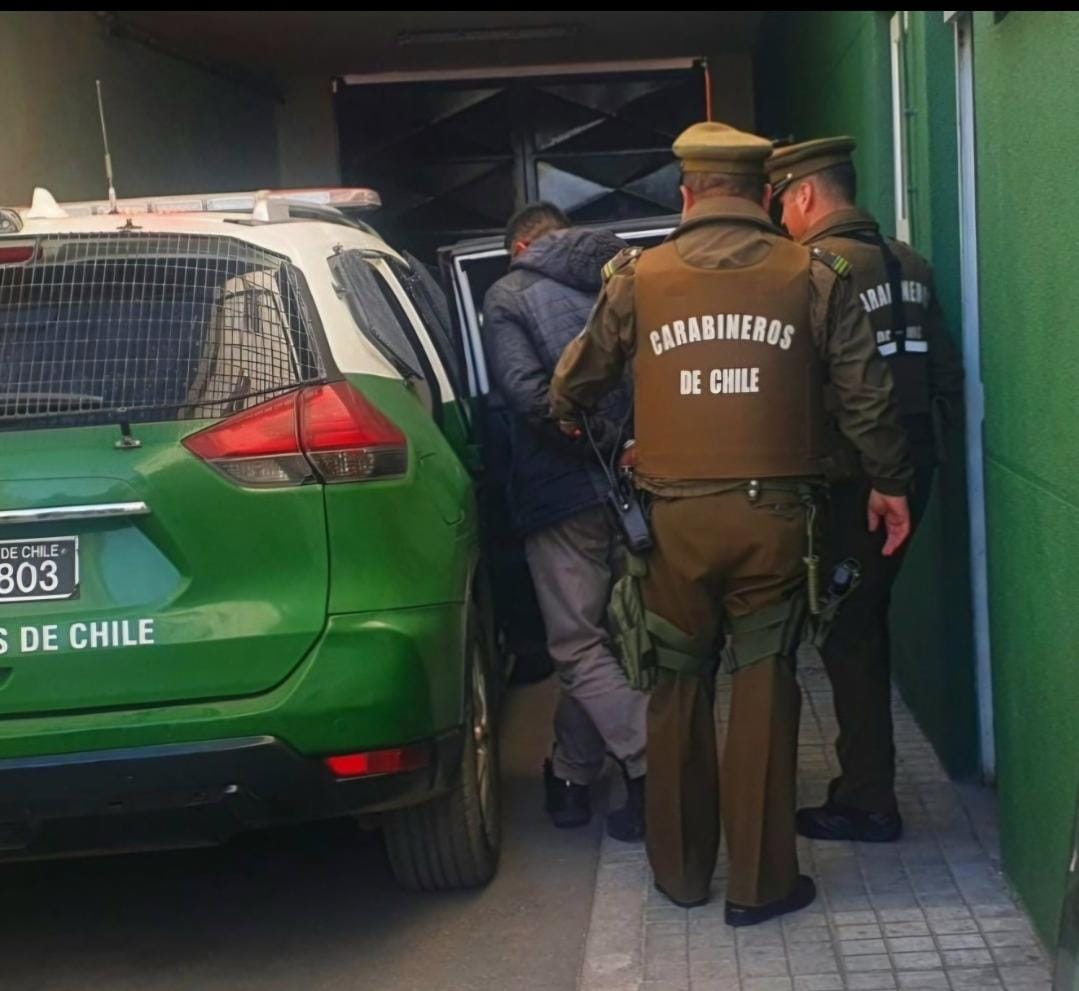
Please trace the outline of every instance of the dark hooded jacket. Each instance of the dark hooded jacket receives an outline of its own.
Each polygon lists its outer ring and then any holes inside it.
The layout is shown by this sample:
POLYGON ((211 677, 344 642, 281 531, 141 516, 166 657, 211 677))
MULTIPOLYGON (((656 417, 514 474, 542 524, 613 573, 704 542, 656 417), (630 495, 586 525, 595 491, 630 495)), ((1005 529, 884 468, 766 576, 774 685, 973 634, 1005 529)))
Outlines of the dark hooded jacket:
MULTIPOLYGON (((510 413, 511 459, 509 498, 517 528, 526 533, 554 524, 602 502, 608 486, 589 444, 564 438, 549 414, 548 392, 551 376, 562 350, 584 327, 602 284, 602 268, 626 244, 608 231, 567 229, 541 236, 512 262, 509 273, 492 286, 484 300, 483 340, 492 383, 510 413)), ((592 420, 607 452, 612 451, 630 403, 625 387, 611 394, 592 420)))

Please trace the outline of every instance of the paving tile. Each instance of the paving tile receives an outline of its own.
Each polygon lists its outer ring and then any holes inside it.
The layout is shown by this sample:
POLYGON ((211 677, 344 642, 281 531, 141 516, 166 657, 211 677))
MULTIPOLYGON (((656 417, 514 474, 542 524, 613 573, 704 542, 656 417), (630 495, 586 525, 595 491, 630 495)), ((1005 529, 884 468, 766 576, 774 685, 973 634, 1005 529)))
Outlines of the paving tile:
POLYGON ((986 945, 985 938, 978 934, 972 933, 970 934, 940 935, 936 937, 938 948, 943 951, 984 949, 986 945))
MULTIPOLYGON (((984 789, 952 783, 897 695, 894 704, 898 758, 897 793, 906 825, 904 839, 893 846, 797 841, 803 870, 817 880, 821 896, 809 910, 758 927, 734 930, 723 924, 723 897, 728 869, 725 853, 717 864, 712 903, 687 913, 653 892, 643 852, 605 843, 598 873, 593 926, 586 951, 613 955, 614 946, 628 962, 615 973, 585 964, 580 991, 1050 991, 1049 961, 1024 912, 1016 905, 1001 873, 994 796, 984 789), (633 897, 639 897, 638 936, 613 923, 633 914, 633 897), (639 960, 628 950, 637 939, 639 960), (604 907, 604 891, 617 899, 604 907)), ((800 737, 799 800, 815 805, 838 770, 833 745, 837 731, 828 680, 818 659, 810 652, 800 672, 806 699, 800 737)), ((717 709, 720 739, 730 698, 729 681, 720 678, 717 709)))
POLYGON ((898 974, 898 986, 901 991, 950 991, 950 985, 947 975, 941 971, 915 971, 898 974))
POLYGON ((957 950, 943 950, 941 955, 947 968, 960 968, 992 965, 994 961, 992 955, 988 949, 961 949, 957 950))
POLYGON ((931 936, 906 936, 887 939, 888 950, 893 953, 918 952, 925 952, 934 951, 937 947, 931 936))
POLYGON ((867 955, 843 957, 843 969, 849 973, 857 973, 871 971, 892 971, 892 965, 891 960, 887 954, 867 955))
POLYGON ((796 975, 793 980, 794 991, 844 991, 843 979, 837 974, 824 974, 822 975, 796 975))
POLYGON ((1001 947, 1030 946, 1038 946, 1037 938, 1028 930, 990 932, 983 934, 984 942, 992 948, 1001 947))
POLYGON ((876 923, 869 925, 836 925, 836 938, 842 942, 881 938, 882 934, 880 926, 876 923))
POLYGON ((825 943, 817 944, 804 944, 788 947, 787 955, 790 972, 793 976, 806 975, 818 975, 834 973, 838 971, 838 962, 836 952, 830 944, 825 943))
POLYGON ((874 912, 866 910, 853 912, 843 911, 837 911, 832 914, 832 921, 837 927, 846 926, 875 926, 878 921, 874 912))
POLYGON ((934 951, 925 952, 897 953, 893 955, 896 971, 923 970, 929 970, 940 968, 942 964, 941 955, 934 951))
POLYGON ((864 939, 860 940, 839 940, 838 945, 839 953, 844 957, 868 954, 881 954, 886 952, 887 948, 883 939, 864 939))
POLYGON ((967 991, 967 989, 998 989, 1002 988, 996 969, 991 967, 949 970, 948 975, 953 991, 967 991))
POLYGON ((882 928, 885 936, 889 938, 900 938, 926 936, 930 936, 930 930, 927 922, 923 919, 912 921, 886 921, 882 919, 882 928))
POLYGON ((1018 985, 1028 983, 1038 983, 1044 981, 1048 982, 1049 976, 1046 968, 1039 966, 1026 966, 1022 967, 999 967, 1001 978, 1006 987, 1011 989, 1013 985, 1018 985))
POLYGON ((793 991, 793 981, 789 978, 782 978, 743 979, 741 991, 793 991))
POLYGON ((980 934, 981 931, 976 920, 972 918, 948 918, 944 919, 929 919, 930 928, 934 934, 940 936, 966 934, 980 934))
POLYGON ((890 991, 897 988, 897 979, 895 974, 890 971, 848 974, 846 979, 848 991, 890 991))
POLYGON ((990 951, 992 959, 1000 967, 1036 966, 1045 964, 1045 958, 1039 946, 1027 946, 1005 947, 994 948, 990 951))

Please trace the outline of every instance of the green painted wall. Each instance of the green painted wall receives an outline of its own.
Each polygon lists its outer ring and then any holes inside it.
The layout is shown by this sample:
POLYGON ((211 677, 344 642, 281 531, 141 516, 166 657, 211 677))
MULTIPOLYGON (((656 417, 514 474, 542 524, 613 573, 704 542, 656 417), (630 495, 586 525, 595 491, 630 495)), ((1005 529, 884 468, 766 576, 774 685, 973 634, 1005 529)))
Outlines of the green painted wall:
MULTIPOLYGON (((1079 256, 1068 207, 1077 197, 1064 172, 1075 147, 1074 107, 1079 93, 1079 14, 1014 11, 998 22, 991 11, 975 14, 975 83, 982 339, 991 623, 1002 840, 1006 866, 1046 940, 1055 941, 1079 780, 1079 681, 1075 662, 1079 632, 1079 463, 1074 437, 1075 382, 1079 379, 1079 336, 1072 332, 1079 294, 1074 274, 1079 256)), ((890 223, 892 190, 887 14, 858 11, 799 14, 775 20, 767 34, 758 69, 761 130, 800 138, 848 130, 859 138, 862 202, 890 223)), ((965 775, 976 770, 976 717, 971 648, 962 444, 957 434, 926 521, 908 561, 895 604, 897 676, 906 697, 953 773, 965 775)), ((939 294, 953 328, 958 329, 954 70, 951 32, 937 12, 913 12, 906 37, 913 241, 936 265, 939 294)))
MULTIPOLYGON (((961 417, 950 432, 947 462, 938 471, 932 499, 897 586, 894 609, 895 649, 895 673, 902 692, 954 777, 974 777, 979 771, 977 702, 969 570, 969 519, 967 511, 964 438, 961 417)), ((955 342, 960 343, 960 292, 954 43, 952 28, 946 25, 939 11, 910 13, 904 46, 908 121, 909 205, 913 245, 933 263, 938 295, 955 342)))
POLYGON ((758 129, 768 137, 793 136, 795 141, 834 134, 852 134, 859 140, 854 160, 858 171, 862 205, 874 211, 887 229, 894 225, 891 129, 877 124, 882 112, 890 122, 890 68, 887 18, 874 11, 815 11, 795 14, 771 14, 764 30, 757 63, 758 97, 758 129))
MULTIPOLYGON (((759 128, 770 136, 793 134, 796 140, 845 132, 856 136, 860 204, 876 214, 886 231, 894 226, 894 177, 891 98, 891 63, 888 14, 872 11, 805 12, 771 19, 764 35, 758 64, 759 128)), ((962 429, 952 430, 949 461, 939 474, 928 513, 910 551, 896 590, 893 615, 895 673, 904 696, 953 775, 968 778, 978 773, 977 710, 971 623, 968 534, 962 429)), ((913 243, 935 265, 940 299, 954 336, 959 341, 959 301, 954 66, 951 32, 937 12, 913 13, 907 39, 907 81, 913 243)))
POLYGON ((991 12, 976 12, 974 39, 983 379, 985 384, 991 628, 993 648, 1002 838, 1006 864, 1047 940, 1054 937, 1063 889, 1079 776, 1079 458, 1076 442, 1076 383, 1079 379, 1079 284, 1075 277, 1079 254, 1074 225, 1076 186, 1067 173, 1076 148, 1075 114, 1079 108, 1079 14, 1013 11, 997 24, 991 12))

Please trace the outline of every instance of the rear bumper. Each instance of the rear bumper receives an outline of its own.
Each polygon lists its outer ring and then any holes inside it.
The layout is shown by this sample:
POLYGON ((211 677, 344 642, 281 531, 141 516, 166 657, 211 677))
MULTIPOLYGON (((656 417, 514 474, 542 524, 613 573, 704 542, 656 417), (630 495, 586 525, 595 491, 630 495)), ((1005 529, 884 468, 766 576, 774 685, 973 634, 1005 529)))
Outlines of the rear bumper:
POLYGON ((0 760, 0 859, 7 859, 217 843, 241 831, 270 825, 361 812, 375 812, 417 803, 447 790, 456 779, 462 752, 462 730, 456 729, 429 739, 431 765, 416 771, 338 780, 317 758, 305 757, 275 737, 254 737, 189 744, 141 747, 52 756, 0 760))
MULTIPOLYGON (((392 746, 403 741, 431 739, 463 722, 463 656, 465 607, 460 602, 435 606, 331 616, 320 638, 288 677, 263 693, 249 696, 80 712, 0 716, 0 760, 70 755, 171 745, 195 745, 203 742, 271 737, 303 755, 341 754, 392 746)), ((0 714, 5 711, 0 684, 0 714)))

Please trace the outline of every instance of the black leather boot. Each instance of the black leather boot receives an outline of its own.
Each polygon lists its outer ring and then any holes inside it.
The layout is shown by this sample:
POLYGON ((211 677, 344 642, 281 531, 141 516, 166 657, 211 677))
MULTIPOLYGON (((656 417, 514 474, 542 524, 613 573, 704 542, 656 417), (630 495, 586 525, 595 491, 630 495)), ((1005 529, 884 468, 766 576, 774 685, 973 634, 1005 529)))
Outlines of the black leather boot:
POLYGON ((635 778, 625 777, 627 796, 626 804, 622 808, 612 811, 607 818, 607 832, 612 838, 625 842, 637 842, 645 837, 645 800, 646 774, 635 778))
POLYGON ((725 908, 725 920, 728 925, 735 927, 749 926, 759 924, 782 915, 801 910, 813 902, 816 896, 816 887, 811 878, 800 874, 794 888, 788 896, 761 906, 745 906, 727 901, 725 908))
POLYGON ((588 786, 575 784, 555 776, 551 759, 545 759, 544 764, 545 808, 557 828, 573 828, 586 825, 591 818, 590 790, 588 786))
POLYGON ((902 833, 902 820, 898 812, 888 813, 868 812, 835 803, 831 800, 822 806, 802 809, 798 811, 796 819, 797 830, 799 834, 810 839, 883 843, 897 841, 902 833))

